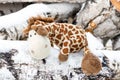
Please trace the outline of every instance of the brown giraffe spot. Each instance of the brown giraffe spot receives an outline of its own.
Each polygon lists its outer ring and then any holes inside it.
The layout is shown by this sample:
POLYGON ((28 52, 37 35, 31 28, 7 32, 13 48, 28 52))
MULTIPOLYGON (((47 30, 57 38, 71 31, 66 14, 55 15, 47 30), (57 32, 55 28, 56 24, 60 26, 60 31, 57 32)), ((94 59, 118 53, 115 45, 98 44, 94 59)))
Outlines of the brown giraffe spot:
POLYGON ((55 47, 54 46, 52 41, 54 40, 50 40, 51 46, 51 47, 55 47))
POLYGON ((83 46, 82 45, 82 44, 83 43, 79 44, 79 47, 83 46))
POLYGON ((68 48, 64 48, 63 51, 64 54, 67 54, 68 52, 68 48))
POLYGON ((52 38, 50 33, 48 36, 51 41, 53 38, 53 36, 52 38))
POLYGON ((81 49, 85 47, 82 43, 81 45, 78 45, 82 48, 81 49))
POLYGON ((60 34, 59 33, 56 37, 56 38, 61 39, 62 35, 60 34))
POLYGON ((65 25, 61 24, 61 28, 64 28, 64 26, 65 25))
POLYGON ((70 24, 69 29, 72 29, 74 27, 71 25, 70 24))
POLYGON ((74 38, 73 42, 76 43, 76 40, 74 38))
POLYGON ((66 39, 69 40, 69 36, 66 36, 66 39))
POLYGON ((50 37, 54 37, 55 35, 56 34, 51 34, 50 37))
POLYGON ((63 33, 65 31, 62 29, 60 29, 60 33, 63 33))
POLYGON ((76 48, 77 51, 81 49, 80 48, 76 48))
POLYGON ((72 45, 72 47, 77 48, 78 46, 79 45, 76 44, 72 45))
POLYGON ((74 41, 70 40, 70 44, 73 44, 73 42, 74 41))
POLYGON ((71 48, 70 51, 73 52, 74 50, 74 48, 71 48))
POLYGON ((55 39, 55 44, 58 45, 59 44, 59 40, 55 39))
POLYGON ((82 35, 81 36, 81 37, 84 41, 84 36, 82 35))
POLYGON ((76 31, 75 34, 78 34, 80 32, 76 31))
POLYGON ((66 34, 68 30, 67 29, 66 27, 64 33, 65 34, 66 34))
POLYGON ((68 46, 68 42, 64 42, 64 46, 68 46))
POLYGON ((77 39, 81 38, 80 37, 80 35, 77 35, 77 39))
POLYGON ((57 29, 57 25, 53 25, 53 30, 56 30, 57 29))
POLYGON ((63 45, 63 43, 60 43, 59 46, 62 47, 63 45))
POLYGON ((79 38, 78 43, 82 42, 81 41, 81 38, 79 38))
POLYGON ((72 31, 75 31, 75 28, 73 28, 72 31))
POLYGON ((69 30, 68 35, 73 35, 71 31, 70 32, 69 30))

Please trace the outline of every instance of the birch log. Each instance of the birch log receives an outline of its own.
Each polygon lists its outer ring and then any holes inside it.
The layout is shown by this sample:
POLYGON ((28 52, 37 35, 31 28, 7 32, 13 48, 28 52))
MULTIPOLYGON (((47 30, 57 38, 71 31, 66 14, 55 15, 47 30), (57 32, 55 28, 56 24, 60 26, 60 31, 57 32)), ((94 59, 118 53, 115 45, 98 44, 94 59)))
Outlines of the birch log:
MULTIPOLYGON (((78 15, 77 16, 77 25, 82 25, 83 28, 85 28, 89 27, 89 23, 92 21, 93 22, 97 25, 95 29, 93 30, 93 34, 97 37, 101 38, 103 41, 104 46, 108 40, 111 39, 114 41, 114 39, 116 36, 117 38, 119 34, 120 36, 120 12, 116 11, 116 9, 111 5, 109 0, 101 1, 103 0, 95 0, 95 2, 91 2, 89 1, 85 4, 83 9, 79 11, 78 15)), ((113 50, 114 48, 115 50, 114 46, 117 44, 113 44, 113 50)))

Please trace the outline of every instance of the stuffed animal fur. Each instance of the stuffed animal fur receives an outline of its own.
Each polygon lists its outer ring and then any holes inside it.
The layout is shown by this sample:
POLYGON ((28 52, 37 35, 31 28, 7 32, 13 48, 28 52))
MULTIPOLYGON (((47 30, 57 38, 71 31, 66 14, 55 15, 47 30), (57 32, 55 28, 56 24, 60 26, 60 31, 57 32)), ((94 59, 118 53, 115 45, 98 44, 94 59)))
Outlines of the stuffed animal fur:
POLYGON ((54 23, 54 22, 52 23, 48 21, 49 19, 48 17, 47 22, 43 22, 46 20, 42 20, 47 18, 42 18, 38 16, 39 17, 34 17, 30 18, 28 22, 28 26, 24 31, 25 34, 29 32, 30 30, 34 30, 40 35, 44 36, 48 35, 46 36, 50 39, 51 45, 51 47, 54 43, 55 44, 60 48, 60 53, 58 57, 61 62, 62 60, 62 62, 67 60, 70 52, 71 53, 72 53, 80 51, 83 47, 84 51, 84 56, 82 62, 81 67, 83 71, 86 75, 95 75, 101 70, 102 66, 102 65, 98 57, 93 54, 88 47, 88 44, 85 32, 80 26, 78 28, 78 26, 66 23, 54 23), (34 20, 34 24, 33 22, 34 20))
POLYGON ((30 29, 28 37, 29 47, 30 54, 32 58, 36 59, 40 60, 38 59, 43 59, 47 57, 48 55, 49 57, 51 47, 49 39, 45 36, 37 35, 39 34, 35 32, 37 31, 31 30, 30 29))

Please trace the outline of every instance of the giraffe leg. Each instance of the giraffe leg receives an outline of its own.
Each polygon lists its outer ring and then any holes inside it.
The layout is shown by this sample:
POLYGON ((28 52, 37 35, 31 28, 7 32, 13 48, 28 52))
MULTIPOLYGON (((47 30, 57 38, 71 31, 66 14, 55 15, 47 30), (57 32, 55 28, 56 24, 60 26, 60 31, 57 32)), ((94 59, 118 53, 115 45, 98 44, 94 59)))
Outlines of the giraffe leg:
POLYGON ((60 51, 60 53, 58 57, 59 57, 59 60, 63 62, 67 60, 68 58, 68 57, 70 50, 70 41, 66 39, 65 39, 63 43, 63 45, 60 51))
POLYGON ((50 39, 51 47, 54 47, 54 45, 52 41, 50 39))
POLYGON ((82 67, 82 71, 87 75, 97 75, 102 68, 102 66, 101 62, 98 57, 91 52, 88 47, 89 46, 85 46, 84 49, 84 55, 81 66, 82 67))

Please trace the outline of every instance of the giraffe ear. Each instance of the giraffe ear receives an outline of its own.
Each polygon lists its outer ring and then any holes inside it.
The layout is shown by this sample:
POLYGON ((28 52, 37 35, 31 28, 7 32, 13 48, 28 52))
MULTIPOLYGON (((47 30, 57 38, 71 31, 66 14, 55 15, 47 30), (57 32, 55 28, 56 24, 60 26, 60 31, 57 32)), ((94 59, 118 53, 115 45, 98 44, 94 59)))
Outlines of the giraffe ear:
POLYGON ((29 24, 23 31, 24 36, 25 35, 28 34, 31 29, 31 26, 29 24))
POLYGON ((41 26, 39 26, 37 30, 37 32, 38 34, 43 36, 47 36, 48 32, 46 29, 41 26))

